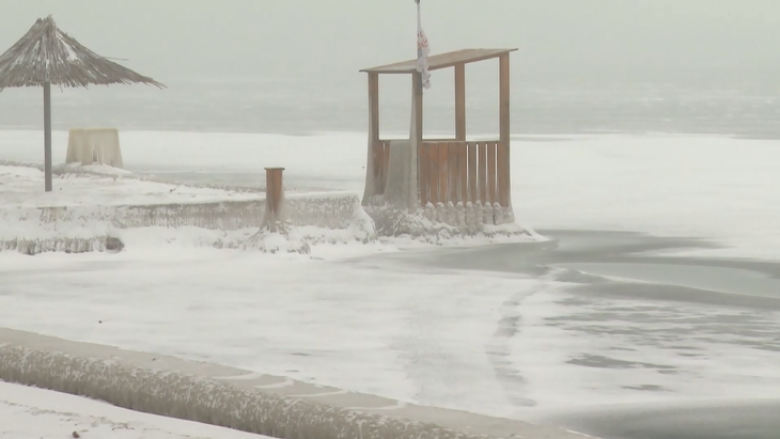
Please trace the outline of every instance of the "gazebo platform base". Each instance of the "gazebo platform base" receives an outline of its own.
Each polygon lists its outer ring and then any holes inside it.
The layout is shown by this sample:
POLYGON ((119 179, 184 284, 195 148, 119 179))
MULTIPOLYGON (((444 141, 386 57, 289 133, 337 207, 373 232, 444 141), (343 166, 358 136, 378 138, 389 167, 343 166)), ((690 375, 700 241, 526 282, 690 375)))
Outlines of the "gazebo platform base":
POLYGON ((379 236, 393 237, 406 236, 428 243, 439 243, 450 239, 477 238, 506 238, 517 237, 523 240, 536 239, 537 235, 532 231, 515 222, 514 214, 512 208, 468 203, 448 204, 439 203, 435 206, 429 202, 425 207, 409 209, 402 208, 383 202, 382 197, 375 197, 367 203, 363 204, 364 209, 374 221, 379 236))

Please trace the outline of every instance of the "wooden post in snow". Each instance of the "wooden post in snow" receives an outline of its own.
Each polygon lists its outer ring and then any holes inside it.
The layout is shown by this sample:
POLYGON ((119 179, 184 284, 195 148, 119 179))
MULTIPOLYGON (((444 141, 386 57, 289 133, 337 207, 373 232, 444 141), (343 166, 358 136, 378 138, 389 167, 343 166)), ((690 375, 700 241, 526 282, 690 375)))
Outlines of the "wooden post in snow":
POLYGON ((283 189, 282 184, 282 174, 285 168, 279 167, 266 167, 266 209, 263 227, 268 229, 272 232, 276 232, 282 225, 283 218, 281 218, 282 212, 283 189))
POLYGON ((498 146, 498 174, 499 204, 503 207, 511 207, 511 170, 510 157, 511 145, 511 128, 510 119, 511 111, 510 88, 510 58, 508 53, 499 57, 500 70, 499 79, 500 99, 499 110, 500 142, 498 146))

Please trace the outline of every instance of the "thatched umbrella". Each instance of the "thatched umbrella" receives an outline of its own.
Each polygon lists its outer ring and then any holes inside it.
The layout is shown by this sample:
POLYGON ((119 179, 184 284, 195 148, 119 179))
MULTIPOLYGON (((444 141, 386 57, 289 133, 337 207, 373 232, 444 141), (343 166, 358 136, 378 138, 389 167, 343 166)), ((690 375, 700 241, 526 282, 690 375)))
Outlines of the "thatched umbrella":
POLYGON ((51 117, 51 85, 63 87, 82 87, 86 88, 90 85, 129 84, 141 83, 164 88, 164 85, 113 62, 93 52, 57 27, 53 17, 49 16, 44 19, 39 19, 23 37, 0 57, 0 90, 5 88, 42 86, 44 93, 45 169, 45 188, 47 192, 52 190, 51 117))

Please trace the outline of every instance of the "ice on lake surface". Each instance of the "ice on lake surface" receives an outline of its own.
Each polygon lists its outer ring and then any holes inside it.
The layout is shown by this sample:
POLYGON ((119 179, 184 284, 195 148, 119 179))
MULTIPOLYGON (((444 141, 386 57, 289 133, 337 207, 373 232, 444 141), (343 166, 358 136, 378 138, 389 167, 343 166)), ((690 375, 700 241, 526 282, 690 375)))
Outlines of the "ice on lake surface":
POLYGON ((741 269, 673 264, 645 263, 580 263, 558 264, 557 267, 575 269, 602 276, 621 278, 651 283, 668 283, 676 285, 710 291, 734 294, 757 295, 780 299, 780 280, 758 272, 741 269))

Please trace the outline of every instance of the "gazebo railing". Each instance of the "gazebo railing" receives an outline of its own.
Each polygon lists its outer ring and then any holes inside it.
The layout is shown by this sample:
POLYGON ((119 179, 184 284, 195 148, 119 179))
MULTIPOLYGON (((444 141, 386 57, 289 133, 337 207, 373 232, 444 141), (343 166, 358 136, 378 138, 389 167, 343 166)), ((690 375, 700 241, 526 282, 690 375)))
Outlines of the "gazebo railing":
MULTIPOLYGON (((374 141, 371 152, 373 165, 374 193, 378 195, 384 194, 387 185, 389 158, 390 160, 390 152, 391 142, 400 141, 405 141, 406 139, 383 140, 374 141)), ((426 139, 425 142, 454 142, 456 139, 426 139)))
MULTIPOLYGON (((506 160, 506 148, 500 140, 474 141, 437 140, 424 140, 418 150, 418 178, 421 205, 429 204, 465 203, 498 205, 508 207, 510 203, 509 178, 510 167, 506 160)), ((391 140, 380 140, 373 146, 373 168, 376 194, 383 194, 386 187, 391 140)))
POLYGON ((385 189, 388 176, 388 168, 390 153, 390 146, 391 140, 380 140, 374 142, 372 149, 373 170, 374 184, 374 192, 378 195, 384 194, 385 189))
POLYGON ((497 140, 487 141, 424 141, 419 150, 419 178, 420 198, 423 206, 429 204, 465 203, 497 204, 504 206, 509 206, 509 194, 508 181, 509 167, 503 158, 504 153, 502 142, 497 140))

